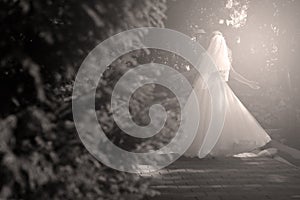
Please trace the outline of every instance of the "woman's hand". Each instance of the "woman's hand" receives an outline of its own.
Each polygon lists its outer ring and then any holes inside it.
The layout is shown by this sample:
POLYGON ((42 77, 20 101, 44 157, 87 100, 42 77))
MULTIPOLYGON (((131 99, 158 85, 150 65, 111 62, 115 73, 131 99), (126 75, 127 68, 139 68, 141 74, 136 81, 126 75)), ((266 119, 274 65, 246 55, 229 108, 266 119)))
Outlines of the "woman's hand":
POLYGON ((248 86, 253 89, 260 89, 260 87, 258 83, 254 81, 251 81, 247 79, 234 70, 234 69, 231 65, 231 72, 230 76, 236 80, 248 86))
POLYGON ((249 87, 253 89, 257 89, 255 90, 260 89, 259 83, 254 81, 250 81, 248 84, 249 87))

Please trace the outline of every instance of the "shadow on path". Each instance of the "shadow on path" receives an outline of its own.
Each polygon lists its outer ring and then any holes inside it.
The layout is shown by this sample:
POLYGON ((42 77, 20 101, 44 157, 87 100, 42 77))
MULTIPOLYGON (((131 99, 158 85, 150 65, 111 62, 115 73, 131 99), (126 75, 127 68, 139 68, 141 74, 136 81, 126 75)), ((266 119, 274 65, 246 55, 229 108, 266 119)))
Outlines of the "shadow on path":
POLYGON ((240 200, 247 199, 257 199, 261 200, 266 199, 300 199, 300 168, 286 164, 273 159, 264 157, 242 158, 229 157, 231 158, 202 159, 181 157, 181 158, 166 168, 154 173, 141 174, 141 176, 152 177, 152 182, 151 187, 159 191, 161 195, 145 198, 148 200, 153 199, 158 200, 195 199, 227 199, 232 200, 236 199, 240 200))

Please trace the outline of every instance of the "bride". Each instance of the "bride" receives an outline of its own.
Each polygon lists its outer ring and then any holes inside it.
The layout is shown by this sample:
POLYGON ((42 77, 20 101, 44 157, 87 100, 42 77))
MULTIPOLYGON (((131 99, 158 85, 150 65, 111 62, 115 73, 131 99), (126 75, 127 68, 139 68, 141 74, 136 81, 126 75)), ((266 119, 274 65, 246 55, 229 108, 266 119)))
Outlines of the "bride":
MULTIPOLYGON (((248 80, 234 70, 231 64, 231 53, 221 32, 215 31, 209 45, 207 51, 217 67, 221 77, 225 83, 225 101, 226 109, 224 125, 219 138, 217 142, 209 154, 212 156, 230 156, 241 153, 250 151, 263 146, 271 140, 269 136, 245 107, 230 88, 226 82, 228 81, 230 72, 230 77, 235 79, 240 82, 247 85, 251 88, 255 89, 259 89, 258 83, 248 80)), ((184 155, 190 157, 197 157, 201 158, 206 156, 208 150, 206 149, 208 145, 203 145, 205 140, 205 135, 208 129, 211 111, 210 96, 207 87, 203 87, 204 82, 201 78, 197 78, 194 89, 198 99, 201 119, 199 125, 197 133, 191 145, 185 153, 184 155)), ((189 106, 190 104, 185 105, 189 106)))

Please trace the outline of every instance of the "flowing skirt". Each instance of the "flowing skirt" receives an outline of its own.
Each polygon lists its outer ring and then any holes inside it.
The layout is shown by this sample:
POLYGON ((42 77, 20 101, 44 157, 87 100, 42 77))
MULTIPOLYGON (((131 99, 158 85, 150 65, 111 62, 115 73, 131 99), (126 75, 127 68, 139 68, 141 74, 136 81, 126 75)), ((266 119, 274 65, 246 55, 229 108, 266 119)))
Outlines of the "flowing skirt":
MULTIPOLYGON (((209 154, 213 156, 230 156, 241 153, 250 151, 263 146, 271 140, 269 136, 256 120, 240 101, 230 88, 227 83, 224 83, 225 97, 225 104, 226 108, 224 125, 219 138, 209 154)), ((191 145, 185 153, 184 155, 190 157, 204 157, 207 150, 203 148, 207 145, 203 145, 205 136, 207 132, 211 118, 211 111, 212 107, 211 102, 211 97, 209 91, 200 77, 196 82, 194 89, 196 93, 199 103, 199 111, 201 116, 197 133, 191 145)), ((191 106, 188 102, 186 106, 191 106)))

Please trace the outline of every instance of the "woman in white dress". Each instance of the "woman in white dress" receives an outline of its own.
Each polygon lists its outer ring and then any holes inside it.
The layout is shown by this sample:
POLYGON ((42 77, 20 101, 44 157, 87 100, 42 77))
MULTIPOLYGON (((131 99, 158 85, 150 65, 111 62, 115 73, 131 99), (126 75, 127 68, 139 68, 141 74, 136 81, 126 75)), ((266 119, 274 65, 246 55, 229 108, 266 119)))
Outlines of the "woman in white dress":
MULTIPOLYGON (((258 83, 248 80, 236 72, 231 65, 231 60, 230 51, 227 46, 225 39, 220 31, 215 31, 209 45, 207 51, 211 58, 214 62, 221 77, 225 82, 225 102, 226 108, 224 125, 221 133, 215 145, 209 153, 212 156, 230 156, 241 153, 250 151, 263 146, 271 140, 269 136, 231 90, 227 83, 230 72, 230 77, 235 79, 244 84, 245 84, 254 89, 259 89, 258 83)), ((203 145, 211 117, 211 107, 210 103, 211 101, 208 89, 203 85, 204 83, 202 79, 198 78, 195 83, 194 92, 195 90, 199 102, 200 114, 201 118, 197 133, 189 149, 185 152, 185 156, 192 157, 197 157, 201 158, 206 156, 208 150, 206 149, 208 145, 203 145)))

